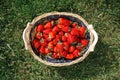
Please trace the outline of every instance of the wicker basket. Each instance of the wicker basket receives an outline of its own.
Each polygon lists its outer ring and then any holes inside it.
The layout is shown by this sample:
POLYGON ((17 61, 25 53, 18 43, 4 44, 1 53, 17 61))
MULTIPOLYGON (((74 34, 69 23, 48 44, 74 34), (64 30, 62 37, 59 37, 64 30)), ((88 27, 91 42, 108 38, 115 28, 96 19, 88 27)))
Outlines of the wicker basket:
POLYGON ((98 36, 94 29, 93 30, 93 26, 88 24, 82 17, 76 14, 64 12, 49 12, 51 13, 46 13, 42 15, 35 18, 35 20, 34 18, 32 22, 28 22, 27 26, 24 30, 23 34, 23 38, 25 45, 26 50, 29 50, 32 54, 34 57, 34 58, 43 63, 47 65, 60 67, 61 66, 68 66, 82 61, 87 57, 90 52, 94 51, 94 48, 98 40, 98 36), (68 19, 72 21, 78 22, 78 24, 82 24, 83 25, 87 28, 88 32, 89 45, 86 47, 84 51, 82 51, 82 55, 80 57, 73 60, 67 60, 61 59, 63 60, 58 60, 52 59, 48 57, 46 58, 38 53, 34 48, 32 44, 32 41, 34 37, 35 33, 35 29, 36 25, 37 25, 42 22, 46 22, 50 20, 57 19, 60 17, 63 17, 68 19))

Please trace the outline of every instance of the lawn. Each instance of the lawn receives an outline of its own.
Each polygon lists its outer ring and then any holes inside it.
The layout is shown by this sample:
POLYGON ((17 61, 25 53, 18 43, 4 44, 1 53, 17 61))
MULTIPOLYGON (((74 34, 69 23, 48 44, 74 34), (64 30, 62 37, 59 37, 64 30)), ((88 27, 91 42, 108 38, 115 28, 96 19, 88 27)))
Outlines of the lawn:
POLYGON ((0 0, 0 53, 0 80, 120 80, 120 1, 118 0, 0 0), (68 12, 76 13, 76 14, 80 15, 88 21, 88 23, 93 24, 96 31, 97 31, 99 38, 99 40, 97 44, 94 52, 90 53, 90 55, 82 62, 71 66, 65 67, 53 67, 47 66, 41 63, 34 59, 34 58, 30 53, 30 52, 25 50, 24 43, 22 37, 23 30, 25 29, 27 22, 31 22, 33 18, 34 18, 44 13, 51 12, 51 11, 68 12))

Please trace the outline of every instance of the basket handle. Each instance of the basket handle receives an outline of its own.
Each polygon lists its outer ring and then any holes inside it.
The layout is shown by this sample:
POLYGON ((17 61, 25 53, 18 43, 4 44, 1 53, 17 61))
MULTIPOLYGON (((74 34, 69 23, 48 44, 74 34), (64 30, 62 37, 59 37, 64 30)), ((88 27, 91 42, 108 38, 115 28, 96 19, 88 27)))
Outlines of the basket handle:
POLYGON ((30 22, 28 22, 26 27, 23 32, 23 40, 25 45, 25 49, 28 50, 27 41, 28 35, 27 37, 28 29, 30 28, 28 28, 30 24, 30 22))
POLYGON ((91 46, 90 47, 90 51, 93 52, 96 44, 98 40, 98 36, 95 30, 94 29, 92 24, 91 24, 87 26, 88 28, 92 33, 94 38, 93 37, 93 42, 91 46))

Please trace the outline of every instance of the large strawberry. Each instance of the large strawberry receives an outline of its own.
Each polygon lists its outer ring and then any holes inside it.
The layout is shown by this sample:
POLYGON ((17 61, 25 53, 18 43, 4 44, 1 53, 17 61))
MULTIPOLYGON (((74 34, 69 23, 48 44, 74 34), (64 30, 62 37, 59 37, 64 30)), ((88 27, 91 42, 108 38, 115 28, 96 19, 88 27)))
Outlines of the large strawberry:
POLYGON ((38 32, 42 32, 44 28, 45 27, 41 24, 39 24, 36 28, 37 33, 38 32))
POLYGON ((52 28, 54 21, 51 21, 47 22, 44 26, 44 28, 52 28))
POLYGON ((85 27, 80 27, 79 29, 79 33, 80 37, 84 37, 86 29, 85 27))
POLYGON ((42 33, 41 32, 37 32, 35 35, 35 36, 37 39, 41 39, 42 37, 42 33))
POLYGON ((69 48, 69 52, 72 53, 75 49, 75 47, 74 46, 70 46, 69 48))
POLYGON ((70 44, 75 43, 76 43, 76 37, 70 34, 68 34, 68 36, 67 40, 70 44))
POLYGON ((49 49, 53 49, 54 46, 52 41, 48 43, 48 47, 49 49))
POLYGON ((69 54, 67 54, 65 58, 70 60, 74 59, 74 55, 71 53, 69 54))
POLYGON ((46 47, 42 46, 38 49, 38 52, 45 55, 45 48, 46 47))
POLYGON ((48 41, 46 39, 42 38, 40 40, 40 44, 43 46, 47 46, 48 41))
POLYGON ((58 32, 60 31, 60 27, 59 29, 58 25, 57 25, 53 27, 52 31, 57 33, 58 32))
POLYGON ((79 52, 81 51, 77 49, 76 50, 75 49, 73 53, 74 57, 79 57, 80 56, 79 52))
POLYGON ((40 46, 40 41, 36 39, 33 40, 33 45, 35 48, 39 48, 40 46))
POLYGON ((70 20, 63 18, 59 18, 58 21, 59 19, 59 24, 66 25, 64 26, 69 26, 71 22, 70 20))
POLYGON ((74 27, 76 28, 72 28, 71 32, 70 32, 72 35, 79 36, 79 32, 78 28, 74 27))
POLYGON ((46 29, 42 31, 44 32, 42 33, 48 34, 53 30, 50 29, 46 29))
POLYGON ((88 45, 88 40, 86 39, 82 39, 81 41, 81 45, 84 47, 88 45))
POLYGON ((67 41, 67 38, 64 34, 62 37, 62 41, 67 41))
POLYGON ((50 32, 48 38, 51 39, 55 38, 56 35, 55 32, 51 31, 53 32, 50 32))
POLYGON ((62 31, 65 32, 69 32, 70 31, 70 27, 68 26, 66 26, 62 28, 62 31))

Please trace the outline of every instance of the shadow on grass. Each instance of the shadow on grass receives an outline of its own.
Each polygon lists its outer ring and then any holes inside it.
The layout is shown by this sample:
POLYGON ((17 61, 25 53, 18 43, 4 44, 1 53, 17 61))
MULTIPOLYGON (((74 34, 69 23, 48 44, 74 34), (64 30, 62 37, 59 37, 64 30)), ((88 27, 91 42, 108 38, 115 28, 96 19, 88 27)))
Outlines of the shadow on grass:
POLYGON ((57 71, 61 77, 65 78, 66 79, 80 79, 96 77, 97 75, 102 74, 102 75, 108 72, 114 68, 115 66, 117 69, 118 62, 113 52, 115 50, 112 48, 110 48, 110 45, 104 43, 100 40, 99 40, 96 46, 94 53, 90 53, 88 57, 82 62, 71 66, 56 68, 57 67, 53 68, 50 69, 54 70, 58 70, 57 71))

